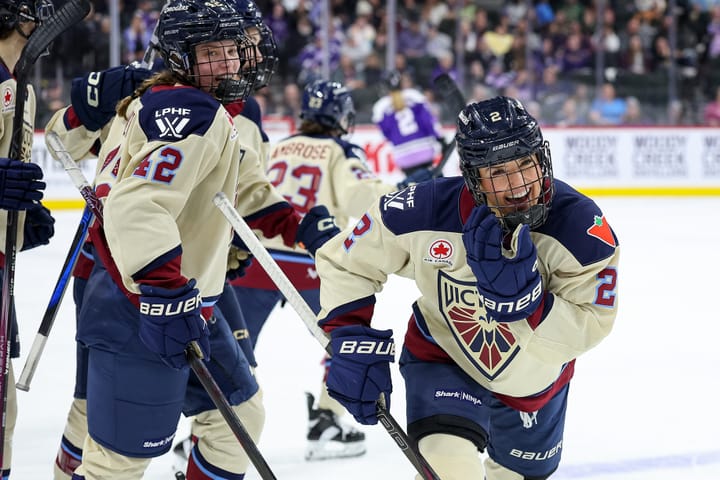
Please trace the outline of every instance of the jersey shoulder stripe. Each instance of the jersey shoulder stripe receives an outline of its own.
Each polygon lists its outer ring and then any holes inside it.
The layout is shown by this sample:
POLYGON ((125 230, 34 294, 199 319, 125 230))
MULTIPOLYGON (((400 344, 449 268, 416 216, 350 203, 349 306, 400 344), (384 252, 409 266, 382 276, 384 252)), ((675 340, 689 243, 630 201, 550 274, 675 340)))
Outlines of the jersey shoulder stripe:
POLYGON ((382 221, 387 228, 396 235, 401 235, 424 230, 458 232, 462 232, 462 221, 460 213, 460 199, 464 184, 462 177, 446 177, 410 186, 398 192, 392 192, 380 198, 380 209, 382 221))
POLYGON ((214 122, 218 109, 223 108, 218 101, 206 93, 193 87, 175 86, 157 86, 147 90, 141 97, 142 107, 139 112, 138 122, 149 142, 154 141, 175 142, 193 135, 203 136, 214 122))
POLYGON ((612 256, 619 242, 600 209, 594 201, 562 181, 554 179, 555 192, 546 222, 535 231, 556 238, 578 261, 582 265, 589 265, 612 256))

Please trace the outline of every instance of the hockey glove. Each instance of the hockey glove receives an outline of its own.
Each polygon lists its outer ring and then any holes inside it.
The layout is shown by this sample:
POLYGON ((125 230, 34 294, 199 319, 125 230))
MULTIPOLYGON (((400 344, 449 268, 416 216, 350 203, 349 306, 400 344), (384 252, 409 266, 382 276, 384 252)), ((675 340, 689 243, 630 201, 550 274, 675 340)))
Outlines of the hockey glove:
POLYGON ((340 232, 335 222, 335 218, 329 214, 327 208, 323 205, 317 205, 309 210, 300 223, 296 235, 296 242, 301 248, 305 248, 314 258, 316 250, 331 238, 340 232))
POLYGON ((118 66, 99 72, 91 72, 82 77, 75 78, 72 83, 71 92, 72 105, 79 119, 86 128, 91 131, 99 130, 115 116, 117 103, 122 99, 132 94, 141 83, 152 75, 152 71, 132 66, 118 66))
POLYGON ((333 352, 326 380, 329 395, 343 405, 360 424, 372 425, 378 422, 376 407, 380 394, 384 395, 385 405, 389 411, 390 405, 390 395, 392 391, 392 383, 389 363, 394 361, 394 343, 391 330, 382 331, 360 325, 338 327, 331 332, 331 347, 333 352))
POLYGON ((54 234, 54 226, 55 220, 48 209, 41 204, 38 204, 34 207, 27 210, 24 225, 24 240, 21 251, 28 250, 41 245, 47 245, 54 234))
POLYGON ((397 188, 401 190, 411 185, 431 180, 433 177, 433 170, 429 168, 423 168, 417 170, 413 172, 404 179, 397 184, 397 188))
POLYGON ((26 210, 36 206, 43 196, 43 191, 46 186, 45 182, 40 181, 43 177, 43 173, 41 168, 37 164, 24 162, 7 158, 0 158, 0 208, 7 210, 26 210))
POLYGON ((140 338, 147 348, 161 357, 164 362, 173 368, 180 369, 188 366, 185 354, 186 347, 192 341, 197 341, 201 348, 205 361, 209 359, 210 350, 208 326, 201 315, 201 297, 193 278, 185 286, 175 289, 170 289, 140 284, 140 311, 139 334, 140 338))
POLYGON ((528 225, 519 225, 513 233, 510 250, 503 252, 503 232, 500 222, 488 207, 483 205, 474 208, 463 229, 463 240, 467 253, 467 261, 477 280, 477 286, 485 307, 490 315, 498 322, 511 322, 526 318, 537 309, 542 299, 542 280, 537 268, 537 251, 530 237, 528 225))
POLYGON ((239 249, 232 245, 229 250, 226 278, 231 281, 244 276, 247 268, 251 265, 253 257, 247 250, 239 249))

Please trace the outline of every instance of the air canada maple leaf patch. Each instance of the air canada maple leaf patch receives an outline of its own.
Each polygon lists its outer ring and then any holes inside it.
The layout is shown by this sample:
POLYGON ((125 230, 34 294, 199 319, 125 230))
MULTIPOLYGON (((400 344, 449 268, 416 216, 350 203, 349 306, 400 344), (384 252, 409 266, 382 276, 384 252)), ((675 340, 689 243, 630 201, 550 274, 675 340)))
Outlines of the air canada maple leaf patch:
POLYGON ((593 225, 587 229, 587 233, 592 236, 600 240, 608 245, 612 247, 616 247, 616 243, 615 238, 611 229, 607 221, 603 215, 602 217, 595 215, 593 225))

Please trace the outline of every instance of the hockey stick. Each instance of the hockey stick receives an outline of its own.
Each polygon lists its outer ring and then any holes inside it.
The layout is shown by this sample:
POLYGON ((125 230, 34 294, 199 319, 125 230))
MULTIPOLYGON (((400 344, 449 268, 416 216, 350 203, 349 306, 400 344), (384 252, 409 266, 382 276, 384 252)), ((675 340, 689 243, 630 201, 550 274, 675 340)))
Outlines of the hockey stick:
POLYGON ((89 225, 93 217, 91 210, 86 207, 84 211, 52 294, 22 371, 16 385, 19 390, 29 391, 30 385, 56 317, 74 268, 80 255, 87 233, 89 225))
MULTIPOLYGON (((198 378, 214 404, 221 414, 253 464, 263 480, 276 480, 275 476, 253 440, 234 411, 212 375, 204 363, 202 351, 197 342, 193 340, 185 350, 186 357, 191 368, 198 378)), ((56 132, 46 132, 46 141, 54 157, 59 160, 86 202, 88 207, 99 222, 103 221, 102 204, 82 172, 65 147, 56 132)))
MULTIPOLYGON (((332 355, 329 338, 316 322, 316 316, 282 270, 268 252, 224 193, 220 192, 215 195, 213 202, 221 211, 233 228, 265 270, 285 297, 287 301, 296 311, 308 329, 319 342, 328 354, 332 355)), ((400 448, 422 478, 426 480, 439 480, 438 476, 419 451, 416 445, 412 443, 400 425, 391 415, 385 405, 382 395, 377 404, 377 415, 380 422, 400 448)))
MULTIPOLYGON (((434 89, 445 103, 449 110, 456 116, 466 105, 466 101, 456 82, 446 73, 442 73, 433 80, 434 89)), ((437 177, 441 175, 443 169, 456 147, 454 139, 445 145, 443 150, 441 159, 436 166, 433 167, 432 176, 437 177)))
MULTIPOLYGON (((86 16, 90 9, 89 0, 71 0, 35 29, 27 42, 16 64, 14 72, 16 80, 15 105, 11 134, 11 142, 8 156, 12 159, 22 159, 22 151, 25 128, 24 116, 25 112, 25 103, 31 70, 36 61, 59 35, 86 16)), ((10 344, 9 331, 14 312, 14 285, 17 248, 17 239, 19 215, 17 211, 7 211, 4 273, 2 283, 2 309, 0 315, 0 377, 1 416, 0 429, 0 466, 4 458, 4 443, 6 424, 7 402, 7 380, 10 362, 10 344)))

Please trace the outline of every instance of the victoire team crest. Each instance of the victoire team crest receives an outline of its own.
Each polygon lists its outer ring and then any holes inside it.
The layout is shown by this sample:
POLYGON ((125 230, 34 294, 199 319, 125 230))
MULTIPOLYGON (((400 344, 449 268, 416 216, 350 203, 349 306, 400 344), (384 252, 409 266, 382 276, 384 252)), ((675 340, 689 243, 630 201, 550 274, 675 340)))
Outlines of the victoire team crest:
POLYGON ((447 323, 455 339, 467 356, 484 376, 490 380, 496 378, 507 366, 520 349, 517 341, 506 324, 499 323, 487 315, 486 311, 481 305, 479 295, 474 282, 463 282, 453 278, 443 271, 438 270, 438 283, 439 307, 441 314, 447 323))

